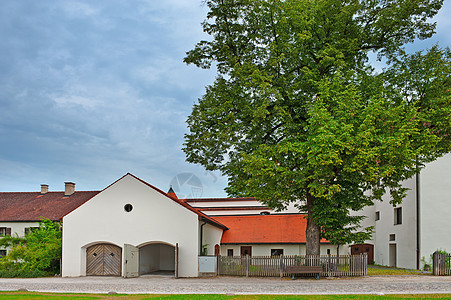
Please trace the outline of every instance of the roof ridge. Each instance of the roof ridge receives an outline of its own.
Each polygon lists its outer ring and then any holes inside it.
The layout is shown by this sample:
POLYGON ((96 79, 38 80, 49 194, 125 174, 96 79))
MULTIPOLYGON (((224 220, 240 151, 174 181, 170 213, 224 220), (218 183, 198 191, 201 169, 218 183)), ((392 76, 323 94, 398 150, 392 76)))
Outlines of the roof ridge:
POLYGON ((218 221, 203 213, 195 208, 184 202, 180 199, 176 199, 173 197, 169 195, 160 189, 156 187, 142 179, 130 173, 128 173, 115 182, 117 182, 128 175, 129 175, 146 185, 177 203, 182 206, 202 217, 219 226, 224 229, 228 229, 227 227, 218 221))
MULTIPOLYGON (((10 192, 1 192, 0 190, 0 194, 5 194, 10 193, 8 194, 17 193, 36 193, 41 194, 41 192, 39 191, 32 191, 28 192, 26 191, 14 192, 8 191, 10 192)), ((75 192, 99 192, 102 190, 75 190, 75 192)), ((64 193, 65 191, 63 190, 61 191, 49 191, 44 194, 53 193, 64 193)))

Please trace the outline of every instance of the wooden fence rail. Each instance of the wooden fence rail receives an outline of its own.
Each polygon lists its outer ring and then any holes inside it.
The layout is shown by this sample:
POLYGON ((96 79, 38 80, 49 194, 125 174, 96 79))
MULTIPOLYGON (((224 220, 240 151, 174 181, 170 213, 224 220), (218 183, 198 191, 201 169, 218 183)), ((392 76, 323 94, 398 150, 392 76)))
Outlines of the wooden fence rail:
POLYGON ((433 275, 439 275, 437 276, 446 275, 451 275, 451 254, 445 253, 440 253, 437 251, 433 253, 433 275))
POLYGON ((323 266, 323 271, 319 276, 331 276, 335 277, 342 276, 363 276, 367 275, 367 253, 360 255, 352 255, 334 256, 330 255, 318 256, 283 256, 218 256, 218 271, 219 275, 236 276, 279 277, 292 276, 287 271, 287 266, 323 266))

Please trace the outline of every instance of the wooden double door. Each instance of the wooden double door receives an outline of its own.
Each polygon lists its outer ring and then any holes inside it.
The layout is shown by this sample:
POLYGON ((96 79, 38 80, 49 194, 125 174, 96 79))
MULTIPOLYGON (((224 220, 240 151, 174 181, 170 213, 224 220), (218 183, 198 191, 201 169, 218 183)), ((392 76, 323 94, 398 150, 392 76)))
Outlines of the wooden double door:
POLYGON ((372 244, 356 244, 350 247, 352 248, 351 253, 352 255, 356 255, 360 254, 367 253, 367 263, 369 264, 373 264, 374 260, 374 245, 372 244))
POLYGON ((86 270, 86 275, 109 276, 121 276, 122 249, 117 246, 109 244, 97 244, 87 248, 86 257, 86 261, 87 265, 86 270))

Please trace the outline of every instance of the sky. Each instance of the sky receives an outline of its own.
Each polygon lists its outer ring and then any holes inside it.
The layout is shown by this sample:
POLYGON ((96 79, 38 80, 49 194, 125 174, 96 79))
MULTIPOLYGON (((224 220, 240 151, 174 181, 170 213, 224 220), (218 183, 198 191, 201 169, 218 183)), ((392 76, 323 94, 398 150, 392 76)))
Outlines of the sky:
MULTIPOLYGON (((181 197, 224 197, 227 180, 216 172, 207 172, 200 166, 187 163, 182 148, 184 135, 188 130, 185 122, 198 98, 204 93, 206 85, 213 83, 216 70, 203 70, 182 63, 184 56, 198 41, 209 38, 202 32, 201 23, 205 18, 207 11, 201 0, 167 0, 163 1, 141 0, 54 1, 44 0, 2 0, 0 12, 0 191, 40 191, 40 184, 48 184, 51 191, 64 189, 64 181, 76 182, 76 190, 101 190, 128 172, 167 192, 171 184, 181 197)), ((436 43, 443 47, 451 45, 451 0, 445 0, 445 5, 436 17, 437 33, 433 38, 407 47, 411 50, 427 48, 436 43)))

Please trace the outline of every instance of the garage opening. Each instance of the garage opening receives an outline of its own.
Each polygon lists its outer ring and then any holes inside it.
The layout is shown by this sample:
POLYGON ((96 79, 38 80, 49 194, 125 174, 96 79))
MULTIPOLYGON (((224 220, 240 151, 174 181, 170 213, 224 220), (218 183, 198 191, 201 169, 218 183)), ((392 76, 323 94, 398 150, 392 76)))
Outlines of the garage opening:
POLYGON ((175 275, 175 247, 171 245, 160 243, 153 243, 139 248, 139 274, 142 275, 148 274, 157 275, 175 275))
POLYGON ((121 276, 121 271, 122 249, 116 245, 108 244, 97 244, 91 246, 87 248, 86 253, 86 261, 87 265, 86 270, 86 275, 91 276, 121 276))

